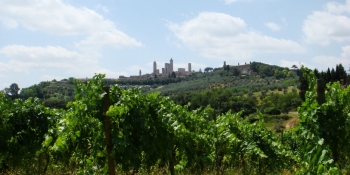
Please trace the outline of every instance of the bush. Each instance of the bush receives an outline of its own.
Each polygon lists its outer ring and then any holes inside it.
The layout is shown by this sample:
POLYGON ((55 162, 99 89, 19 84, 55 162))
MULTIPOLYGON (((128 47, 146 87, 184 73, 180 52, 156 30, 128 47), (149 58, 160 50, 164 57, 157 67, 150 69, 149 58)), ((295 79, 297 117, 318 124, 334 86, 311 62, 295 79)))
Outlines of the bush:
POLYGON ((263 117, 266 123, 267 122, 273 121, 278 122, 279 120, 284 121, 289 119, 290 117, 287 115, 277 115, 263 114, 263 117))
POLYGON ((265 109, 264 112, 265 114, 276 115, 280 115, 281 114, 281 110, 275 107, 269 107, 265 109))

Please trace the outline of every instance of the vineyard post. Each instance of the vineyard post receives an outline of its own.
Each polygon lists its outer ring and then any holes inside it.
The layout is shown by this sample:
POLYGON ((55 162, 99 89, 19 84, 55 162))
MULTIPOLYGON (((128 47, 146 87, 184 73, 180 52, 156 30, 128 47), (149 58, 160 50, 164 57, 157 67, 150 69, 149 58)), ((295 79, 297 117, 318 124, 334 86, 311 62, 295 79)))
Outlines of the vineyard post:
POLYGON ((317 79, 317 100, 319 105, 323 104, 325 101, 325 87, 324 80, 322 79, 317 79))
POLYGON ((115 175, 115 167, 114 160, 112 156, 112 151, 113 145, 112 146, 111 128, 111 121, 110 117, 106 115, 106 113, 108 110, 110 106, 110 95, 109 90, 110 92, 110 87, 108 86, 103 87, 103 88, 106 93, 103 100, 104 100, 104 126, 106 138, 106 142, 108 158, 108 174, 111 175, 115 175))
POLYGON ((172 143, 171 150, 171 157, 169 161, 169 170, 171 175, 175 175, 175 171, 174 167, 175 165, 176 147, 174 147, 174 133, 170 133, 170 138, 172 143))
POLYGON ((214 111, 214 116, 215 126, 214 124, 215 128, 215 161, 216 175, 219 175, 219 167, 218 152, 218 140, 217 125, 217 118, 216 111, 214 111))

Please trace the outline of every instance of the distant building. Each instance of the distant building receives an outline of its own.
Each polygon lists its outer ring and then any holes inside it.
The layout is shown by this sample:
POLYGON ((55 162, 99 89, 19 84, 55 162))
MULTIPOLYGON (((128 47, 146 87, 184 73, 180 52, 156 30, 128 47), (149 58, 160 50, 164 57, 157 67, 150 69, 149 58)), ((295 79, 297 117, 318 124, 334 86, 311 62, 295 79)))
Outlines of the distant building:
POLYGON ((156 74, 157 72, 157 65, 156 61, 154 61, 153 66, 153 74, 156 74))
POLYGON ((185 73, 185 71, 186 73, 185 68, 178 68, 178 72, 181 73, 185 73))
POLYGON ((173 71, 173 59, 171 58, 170 62, 170 66, 169 69, 170 67, 169 73, 172 73, 173 71))
POLYGON ((190 75, 192 70, 191 67, 191 63, 188 63, 188 71, 185 70, 185 68, 178 68, 178 71, 174 71, 174 61, 171 57, 170 62, 171 63, 166 63, 164 64, 164 68, 161 69, 161 73, 160 74, 160 69, 157 69, 157 64, 155 60, 153 63, 153 72, 150 74, 147 73, 143 75, 140 69, 139 74, 138 76, 131 75, 130 77, 120 76, 119 75, 119 80, 138 80, 151 79, 156 77, 159 78, 165 78, 172 74, 173 72, 175 73, 177 77, 181 77, 185 76, 190 75), (155 76, 156 75, 158 76, 155 76))
MULTIPOLYGON (((236 68, 240 71, 242 75, 249 75, 253 76, 257 75, 257 72, 253 72, 250 68, 250 63, 245 62, 245 64, 241 64, 241 66, 238 62, 238 65, 234 66, 231 66, 229 67, 236 68)), ((224 66, 226 65, 226 61, 224 61, 224 66)))
POLYGON ((169 63, 165 63, 165 73, 166 75, 169 74, 170 70, 170 64, 169 63))

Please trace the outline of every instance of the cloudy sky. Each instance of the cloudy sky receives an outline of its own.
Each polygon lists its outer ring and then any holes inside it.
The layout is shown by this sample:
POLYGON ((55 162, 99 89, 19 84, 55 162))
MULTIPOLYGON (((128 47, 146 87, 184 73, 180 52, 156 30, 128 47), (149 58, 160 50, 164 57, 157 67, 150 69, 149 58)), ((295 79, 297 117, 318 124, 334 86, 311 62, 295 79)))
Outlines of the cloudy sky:
POLYGON ((250 61, 256 61, 286 67, 303 64, 309 67, 324 70, 328 67, 333 67, 341 62, 347 70, 350 65, 350 0, 343 1, 267 0, 178 0, 102 0, 98 1, 86 0, 0 0, 0 89, 7 87, 12 83, 17 83, 21 88, 36 84, 42 81, 72 77, 83 78, 92 76, 96 73, 105 73, 108 78, 116 78, 120 75, 137 75, 140 69, 144 73, 152 72, 153 61, 158 62, 158 68, 162 68, 173 57, 175 70, 182 67, 187 68, 187 63, 192 63, 192 69, 197 71, 201 68, 222 66, 224 61, 231 65, 243 64, 250 61))

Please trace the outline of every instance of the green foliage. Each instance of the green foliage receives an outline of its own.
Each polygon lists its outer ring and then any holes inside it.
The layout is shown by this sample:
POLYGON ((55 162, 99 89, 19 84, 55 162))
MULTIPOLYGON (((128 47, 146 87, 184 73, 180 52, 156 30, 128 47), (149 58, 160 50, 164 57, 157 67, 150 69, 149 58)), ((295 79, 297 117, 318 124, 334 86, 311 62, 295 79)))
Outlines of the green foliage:
POLYGON ((290 110, 295 109, 300 106, 301 102, 301 101, 297 93, 295 92, 290 92, 292 93, 281 94, 275 93, 267 95, 264 96, 266 97, 262 99, 259 105, 259 109, 265 113, 268 114, 277 114, 282 112, 284 113, 288 113, 290 110), (266 109, 266 113, 265 111, 266 109))
POLYGON ((51 110, 44 107, 37 98, 30 98, 24 101, 20 99, 13 100, 7 97, 2 93, 0 93, 0 142, 0 171, 6 171, 20 167, 26 168, 28 170, 40 169, 38 171, 42 171, 40 168, 43 163, 43 156, 47 156, 47 151, 42 146, 46 134, 55 124, 57 116, 55 110, 51 110))
POLYGON ((301 160, 299 161, 301 167, 299 171, 301 174, 307 173, 320 174, 329 173, 334 174, 334 173, 338 174, 340 169, 348 168, 349 160, 349 150, 347 145, 349 145, 349 125, 350 103, 349 99, 350 97, 349 88, 343 90, 339 83, 327 84, 326 102, 320 105, 317 101, 317 93, 316 78, 313 72, 306 68, 302 68, 303 72, 304 72, 303 77, 305 77, 309 83, 308 90, 305 95, 306 98, 302 105, 298 110, 301 118, 301 123, 297 131, 299 135, 297 139, 299 141, 300 147, 299 155, 301 160))
POLYGON ((264 113, 267 114, 273 115, 277 115, 281 114, 281 111, 278 109, 274 107, 267 107, 269 108, 265 108, 264 113))
MULTIPOLYGON (((298 110, 301 120, 299 125, 295 130, 284 131, 280 123, 273 126, 278 133, 266 128, 264 119, 285 119, 281 116, 264 116, 260 113, 249 115, 252 117, 242 118, 245 114, 240 110, 254 107, 246 107, 242 101, 246 101, 243 96, 235 97, 233 93, 241 93, 237 89, 233 91, 220 89, 193 94, 189 93, 190 97, 183 96, 179 99, 185 102, 189 100, 208 107, 191 110, 193 104, 180 105, 176 104, 167 97, 162 97, 158 93, 142 94, 140 89, 131 88, 123 89, 116 85, 106 92, 104 88, 107 82, 103 81, 104 75, 96 75, 90 80, 86 82, 75 82, 75 101, 69 103, 66 110, 57 110, 44 107, 38 99, 29 98, 24 101, 19 99, 13 100, 0 92, 0 160, 1 170, 5 173, 18 168, 27 174, 44 173, 49 169, 54 172, 64 171, 69 174, 107 174, 107 156, 111 155, 117 166, 118 173, 124 172, 135 173, 139 172, 150 173, 154 168, 163 169, 163 173, 172 174, 184 172, 188 174, 201 174, 207 172, 226 173, 230 168, 241 174, 280 174, 287 171, 298 174, 346 174, 349 170, 349 146, 350 88, 343 89, 339 83, 327 84, 326 99, 325 103, 317 104, 316 79, 312 71, 302 71, 311 73, 304 76, 309 84, 305 101, 298 110), (110 117, 111 124, 112 155, 107 153, 106 134, 107 117, 110 117), (105 103, 109 93, 110 105, 105 103)), ((268 95, 263 99, 260 107, 273 108, 279 107, 279 103, 292 104, 291 101, 283 102, 284 97, 297 97, 297 93, 288 93, 281 95, 268 95)), ((242 78, 242 83, 249 83, 254 79, 242 78)))
MULTIPOLYGON (((348 81, 347 79, 347 75, 346 71, 342 65, 343 64, 337 64, 336 67, 336 69, 332 68, 333 69, 328 68, 326 72, 323 72, 323 71, 319 73, 317 69, 314 70, 313 73, 318 79, 323 79, 325 82, 325 84, 330 83, 336 82, 340 82, 341 85, 346 85, 348 81)), ((300 84, 299 87, 300 92, 299 93, 300 97, 304 102, 305 98, 305 94, 308 89, 308 83, 306 78, 302 76, 300 76, 299 79, 300 84)), ((307 69, 302 69, 302 71, 307 71, 311 72, 311 70, 307 69)))
POLYGON ((193 110, 197 109, 201 107, 210 105, 215 111, 218 114, 226 113, 230 110, 233 112, 238 112, 244 110, 243 115, 244 116, 251 114, 256 112, 256 105, 257 103, 255 99, 251 97, 236 96, 231 90, 219 88, 220 89, 214 89, 209 91, 209 90, 196 93, 195 92, 182 94, 171 96, 171 99, 175 101, 175 103, 183 105, 190 103, 191 105, 189 108, 193 110))
POLYGON ((4 93, 13 99, 19 98, 18 97, 18 93, 20 89, 18 85, 19 84, 13 83, 12 83, 9 88, 5 88, 4 91, 4 93))
POLYGON ((258 62, 254 62, 250 64, 250 69, 255 72, 257 72, 260 76, 265 77, 271 77, 273 76, 278 79, 290 77, 294 77, 294 73, 291 72, 288 68, 284 68, 277 66, 270 65, 258 62))
POLYGON ((65 109, 68 102, 70 102, 74 100, 74 86, 72 82, 74 81, 74 78, 69 78, 69 80, 63 79, 65 80, 53 82, 41 82, 40 84, 31 86, 27 88, 23 88, 18 96, 22 99, 27 99, 31 97, 34 98, 39 98, 42 103, 43 101, 45 106, 53 108, 58 108, 65 109))

